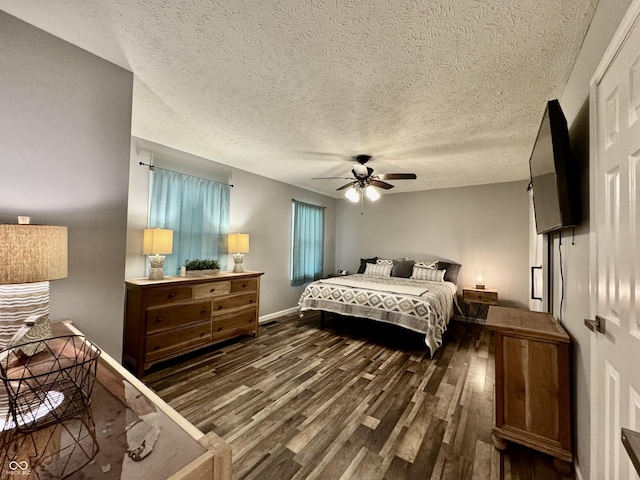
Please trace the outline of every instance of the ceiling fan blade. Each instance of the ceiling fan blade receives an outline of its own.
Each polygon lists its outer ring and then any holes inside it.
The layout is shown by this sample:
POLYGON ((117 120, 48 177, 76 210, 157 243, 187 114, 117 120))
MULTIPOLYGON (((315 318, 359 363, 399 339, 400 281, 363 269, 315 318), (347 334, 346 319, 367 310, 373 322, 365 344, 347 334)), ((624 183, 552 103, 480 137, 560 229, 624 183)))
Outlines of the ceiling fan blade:
POLYGON ((356 182, 350 182, 336 189, 336 191, 338 191, 343 190, 352 186, 354 186, 358 183, 356 182))
POLYGON ((350 177, 313 177, 310 179, 342 179, 340 180, 345 179, 349 180, 352 178, 350 177))
POLYGON ((373 179, 372 178, 369 182, 369 186, 370 185, 384 189, 388 190, 389 189, 393 188, 394 186, 388 183, 379 180, 373 179))
POLYGON ((298 153, 308 155, 322 156, 333 157, 344 158, 345 155, 340 153, 325 152, 317 151, 294 151, 294 153, 298 153))
POLYGON ((394 180, 411 179, 415 179, 417 178, 416 174, 412 173, 390 173, 388 174, 380 174, 379 173, 378 178, 382 180, 394 180))

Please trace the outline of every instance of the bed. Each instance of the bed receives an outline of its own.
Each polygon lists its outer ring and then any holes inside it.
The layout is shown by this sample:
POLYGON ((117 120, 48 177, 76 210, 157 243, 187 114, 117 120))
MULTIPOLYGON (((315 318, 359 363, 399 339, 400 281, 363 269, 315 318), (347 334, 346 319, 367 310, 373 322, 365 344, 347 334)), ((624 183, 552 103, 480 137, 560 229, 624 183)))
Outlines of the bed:
POLYGON ((318 310, 346 316, 359 317, 394 324, 425 335, 425 342, 432 355, 442 343, 442 336, 446 329, 456 304, 457 280, 460 264, 442 261, 386 260, 375 257, 370 259, 361 259, 361 267, 356 274, 318 280, 307 285, 300 298, 298 305, 299 315, 303 316, 305 311, 318 310))

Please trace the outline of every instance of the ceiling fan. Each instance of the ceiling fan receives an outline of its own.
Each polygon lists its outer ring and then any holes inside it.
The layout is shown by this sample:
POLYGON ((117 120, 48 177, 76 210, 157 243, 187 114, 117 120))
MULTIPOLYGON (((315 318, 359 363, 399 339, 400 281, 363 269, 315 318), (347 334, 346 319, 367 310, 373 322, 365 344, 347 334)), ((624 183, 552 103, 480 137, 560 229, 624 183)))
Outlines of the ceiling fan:
POLYGON ((363 193, 369 200, 374 201, 378 199, 380 195, 376 190, 370 187, 376 187, 388 190, 395 186, 384 180, 396 180, 415 179, 418 177, 413 173, 402 173, 374 174, 374 169, 365 164, 372 158, 370 155, 360 154, 351 158, 359 163, 354 164, 351 172, 354 178, 348 177, 316 177, 312 179, 341 179, 352 180, 336 189, 338 191, 346 189, 345 197, 356 204, 361 198, 363 193))

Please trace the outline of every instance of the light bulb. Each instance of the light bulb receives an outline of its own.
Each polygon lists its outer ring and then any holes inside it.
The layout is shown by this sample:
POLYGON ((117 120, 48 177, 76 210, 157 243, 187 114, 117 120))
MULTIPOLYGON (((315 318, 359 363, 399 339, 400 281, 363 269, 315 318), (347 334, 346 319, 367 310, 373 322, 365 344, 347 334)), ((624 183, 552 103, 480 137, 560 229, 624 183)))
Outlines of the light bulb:
POLYGON ((375 188, 369 185, 370 186, 366 186, 365 193, 367 197, 370 201, 375 201, 379 199, 380 195, 375 188))
POLYGON ((345 197, 350 201, 354 203, 357 203, 360 199, 360 194, 354 187, 350 187, 345 193, 345 197))

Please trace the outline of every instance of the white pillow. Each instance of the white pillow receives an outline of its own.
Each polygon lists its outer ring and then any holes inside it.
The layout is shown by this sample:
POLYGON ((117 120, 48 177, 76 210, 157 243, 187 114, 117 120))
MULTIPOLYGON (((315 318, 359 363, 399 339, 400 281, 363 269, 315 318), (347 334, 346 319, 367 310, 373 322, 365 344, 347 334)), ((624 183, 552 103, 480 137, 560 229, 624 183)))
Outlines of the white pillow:
POLYGON ((446 270, 438 270, 434 268, 427 268, 415 265, 412 274, 410 278, 420 280, 434 281, 443 282, 446 270))
POLYGON ((423 261, 419 261, 415 263, 415 266, 422 268, 435 269, 437 269, 438 265, 438 262, 436 261, 432 261, 434 262, 427 263, 423 261))
POLYGON ((391 273, 393 265, 392 264, 381 263, 379 262, 375 264, 367 263, 366 268, 363 275, 382 276, 389 277, 391 273))

